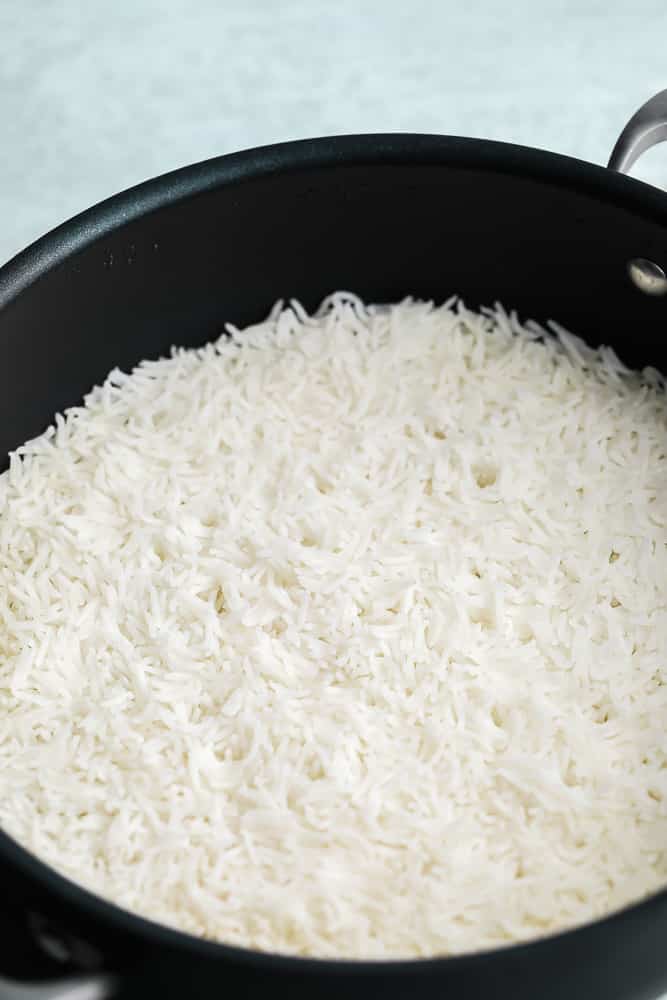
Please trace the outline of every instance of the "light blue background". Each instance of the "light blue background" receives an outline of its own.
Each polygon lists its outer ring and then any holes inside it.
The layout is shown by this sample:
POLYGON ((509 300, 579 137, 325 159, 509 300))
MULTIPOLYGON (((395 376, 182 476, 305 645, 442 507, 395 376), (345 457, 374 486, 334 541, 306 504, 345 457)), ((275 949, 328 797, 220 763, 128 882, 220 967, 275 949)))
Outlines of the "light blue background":
MULTIPOLYGON (((469 0, 464 4, 427 0, 283 0, 117 0, 107 3, 85 0, 0 0, 0 263, 54 225, 103 198, 138 181, 186 163, 252 145, 315 134, 389 130, 443 132, 507 139, 604 162, 625 119, 652 93, 667 86, 667 0, 569 0, 565 2, 469 0)), ((635 172, 667 187, 667 148, 650 152, 635 172)))

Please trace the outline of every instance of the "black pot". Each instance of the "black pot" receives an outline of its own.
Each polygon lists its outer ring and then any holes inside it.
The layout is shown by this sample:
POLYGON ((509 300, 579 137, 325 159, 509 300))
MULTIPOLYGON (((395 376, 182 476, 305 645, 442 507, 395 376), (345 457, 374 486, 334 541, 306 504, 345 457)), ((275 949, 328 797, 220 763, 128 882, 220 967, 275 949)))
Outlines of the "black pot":
MULTIPOLYGON (((9 450, 42 431, 56 412, 76 402, 115 365, 127 369, 143 358, 166 353, 172 344, 199 345, 218 335, 223 320, 242 325, 263 318, 276 299, 294 296, 311 308, 333 289, 349 289, 372 301, 394 301, 408 294, 442 300, 457 291, 471 308, 498 300, 539 321, 553 317, 594 344, 610 343, 628 365, 667 367, 667 281, 667 194, 613 171, 529 148, 469 139, 415 135, 378 135, 318 139, 252 150, 183 169, 116 196, 57 229, 0 270, 0 468, 9 450)), ((667 987, 667 891, 597 922, 531 943, 458 958, 394 962, 340 962, 271 956, 206 942, 130 915, 64 879, 0 833, 3 898, 0 908, 0 997, 17 997, 17 980, 84 973, 91 996, 162 997, 256 996, 276 988, 289 997, 381 997, 624 998, 652 997, 667 987)), ((622 168, 647 145, 667 136, 667 90, 641 109, 620 138, 610 165, 622 168)))

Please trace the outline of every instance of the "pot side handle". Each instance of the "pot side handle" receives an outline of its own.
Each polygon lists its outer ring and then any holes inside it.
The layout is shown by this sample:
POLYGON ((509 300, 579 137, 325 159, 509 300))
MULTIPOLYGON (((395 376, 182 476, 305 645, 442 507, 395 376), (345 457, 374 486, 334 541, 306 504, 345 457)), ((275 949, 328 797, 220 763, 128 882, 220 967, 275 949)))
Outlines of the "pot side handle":
POLYGON ((27 984, 7 979, 0 975, 0 997, 4 1000, 107 1000, 111 995, 110 991, 111 985, 102 977, 74 977, 51 981, 27 984))
MULTIPOLYGON (((56 940, 42 919, 7 900, 1 899, 0 907, 0 1000, 109 1000, 114 995, 117 984, 116 978, 107 971, 97 967, 99 963, 66 938, 56 940)), ((3 874, 0 870, 0 882, 3 874)))
POLYGON ((608 167, 622 173, 627 173, 639 157, 652 146, 667 140, 667 90, 663 90, 644 103, 628 122, 619 137, 610 156, 608 167))

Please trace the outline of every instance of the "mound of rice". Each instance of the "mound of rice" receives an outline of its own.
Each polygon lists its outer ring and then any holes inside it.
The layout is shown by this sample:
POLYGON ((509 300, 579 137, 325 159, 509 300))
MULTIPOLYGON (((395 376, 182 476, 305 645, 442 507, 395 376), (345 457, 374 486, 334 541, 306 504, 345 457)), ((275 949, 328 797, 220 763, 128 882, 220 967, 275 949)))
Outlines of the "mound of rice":
POLYGON ((496 946, 572 926, 642 897, 667 883, 667 401, 657 372, 629 373, 610 350, 593 351, 557 327, 548 332, 497 309, 477 315, 453 300, 441 307, 409 300, 391 307, 367 307, 350 294, 336 294, 312 318, 295 302, 242 333, 232 329, 216 343, 112 375, 42 436, 19 449, 0 481, 0 825, 64 874, 122 906, 191 933, 260 949, 305 955, 388 958, 454 953, 496 946))

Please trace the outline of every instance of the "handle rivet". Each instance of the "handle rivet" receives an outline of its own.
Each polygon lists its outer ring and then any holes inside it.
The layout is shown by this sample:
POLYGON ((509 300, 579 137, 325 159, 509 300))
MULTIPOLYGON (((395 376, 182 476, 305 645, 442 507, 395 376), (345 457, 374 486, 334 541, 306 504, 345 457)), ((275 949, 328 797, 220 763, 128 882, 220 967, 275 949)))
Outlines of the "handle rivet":
POLYGON ((630 278, 636 287, 645 294, 653 296, 660 296, 667 293, 667 276, 661 266, 650 260, 638 257, 632 259, 628 262, 627 269, 630 278))

